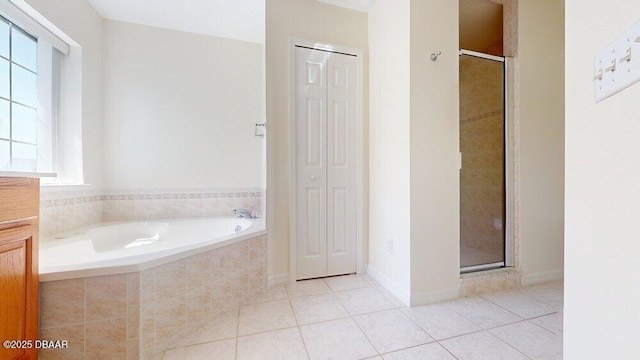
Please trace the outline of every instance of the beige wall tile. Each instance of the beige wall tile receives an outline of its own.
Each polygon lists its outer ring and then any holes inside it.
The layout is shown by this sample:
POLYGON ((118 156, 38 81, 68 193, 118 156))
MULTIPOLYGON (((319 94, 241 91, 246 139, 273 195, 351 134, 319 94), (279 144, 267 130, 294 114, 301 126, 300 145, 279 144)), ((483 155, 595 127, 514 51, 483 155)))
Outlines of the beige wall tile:
POLYGON ((181 260, 161 266, 153 270, 155 278, 155 299, 171 299, 185 294, 186 287, 186 283, 185 260, 181 260))
POLYGON ((124 273, 117 275, 91 277, 86 279, 86 321, 90 321, 103 320, 111 318, 127 316, 127 277, 124 273))
POLYGON ((127 339, 139 338, 140 334, 140 305, 129 305, 127 311, 127 339))
POLYGON ((154 270, 150 269, 151 270, 145 270, 140 273, 140 302, 142 303, 151 302, 155 301, 155 278, 156 278, 154 270))
POLYGON ((211 254, 208 252, 203 254, 197 255, 186 259, 186 291, 190 291, 210 283, 211 271, 211 254))
POLYGON ((186 320, 186 312, 185 297, 182 296, 175 299, 161 302, 157 304, 155 315, 155 353, 157 353, 165 350, 172 346, 185 332, 186 320))
POLYGON ((43 349, 39 350, 39 358, 42 360, 80 360, 84 359, 84 324, 75 324, 77 325, 72 325, 50 328, 44 328, 40 330, 39 337, 40 339, 53 340, 68 340, 68 349, 43 349))
POLYGON ((196 314, 209 313, 211 306, 211 289, 209 285, 199 287, 188 292, 185 298, 186 314, 196 314))
POLYGON ((85 311, 85 279, 73 279, 68 280, 45 282, 40 284, 40 327, 50 327, 81 323, 84 321, 85 311))
POLYGON ((86 323, 86 346, 85 353, 86 359, 126 359, 126 317, 121 318, 90 322, 86 323))
POLYGON ((140 275, 139 271, 134 273, 127 274, 127 304, 130 305, 139 304, 140 298, 140 275))
POLYGON ((127 340, 126 359, 129 360, 136 360, 140 359, 140 346, 139 339, 129 339, 131 340, 127 340))

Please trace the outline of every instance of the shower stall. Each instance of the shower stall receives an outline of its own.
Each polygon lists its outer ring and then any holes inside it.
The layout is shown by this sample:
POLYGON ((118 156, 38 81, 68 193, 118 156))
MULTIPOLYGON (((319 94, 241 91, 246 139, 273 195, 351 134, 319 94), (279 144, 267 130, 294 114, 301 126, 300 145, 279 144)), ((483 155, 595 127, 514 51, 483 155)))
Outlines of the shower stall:
POLYGON ((507 244, 506 239, 506 145, 506 62, 506 58, 472 51, 460 50, 460 142, 461 161, 460 180, 460 265, 463 273, 503 267, 506 265, 507 244))

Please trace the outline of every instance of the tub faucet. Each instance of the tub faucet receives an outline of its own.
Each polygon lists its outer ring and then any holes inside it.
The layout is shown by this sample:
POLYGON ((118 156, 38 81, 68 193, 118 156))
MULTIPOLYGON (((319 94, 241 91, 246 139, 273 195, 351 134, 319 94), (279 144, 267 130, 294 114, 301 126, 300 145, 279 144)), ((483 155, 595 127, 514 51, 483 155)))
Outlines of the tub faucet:
POLYGON ((249 210, 247 209, 234 209, 234 214, 235 214, 240 218, 247 218, 254 219, 258 218, 249 210))

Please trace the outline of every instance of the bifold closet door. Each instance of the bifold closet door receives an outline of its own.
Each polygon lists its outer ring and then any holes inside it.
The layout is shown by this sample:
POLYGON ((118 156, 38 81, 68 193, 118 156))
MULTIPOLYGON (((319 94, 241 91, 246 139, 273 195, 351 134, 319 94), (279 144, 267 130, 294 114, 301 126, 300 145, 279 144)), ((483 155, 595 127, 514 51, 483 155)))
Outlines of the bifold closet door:
POLYGON ((296 267, 297 279, 303 279, 351 273, 356 271, 356 215, 357 158, 356 137, 357 115, 357 58, 353 56, 296 47, 296 87, 295 91, 296 139, 296 250, 296 267))

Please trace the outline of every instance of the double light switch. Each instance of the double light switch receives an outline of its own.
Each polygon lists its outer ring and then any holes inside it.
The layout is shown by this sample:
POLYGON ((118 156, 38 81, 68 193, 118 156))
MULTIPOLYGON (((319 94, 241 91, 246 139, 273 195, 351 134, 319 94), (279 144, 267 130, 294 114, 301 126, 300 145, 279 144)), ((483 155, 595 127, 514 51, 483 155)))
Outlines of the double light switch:
POLYGON ((598 54, 594 60, 594 76, 595 100, 599 102, 615 94, 640 81, 640 21, 624 34, 615 40, 598 54))

